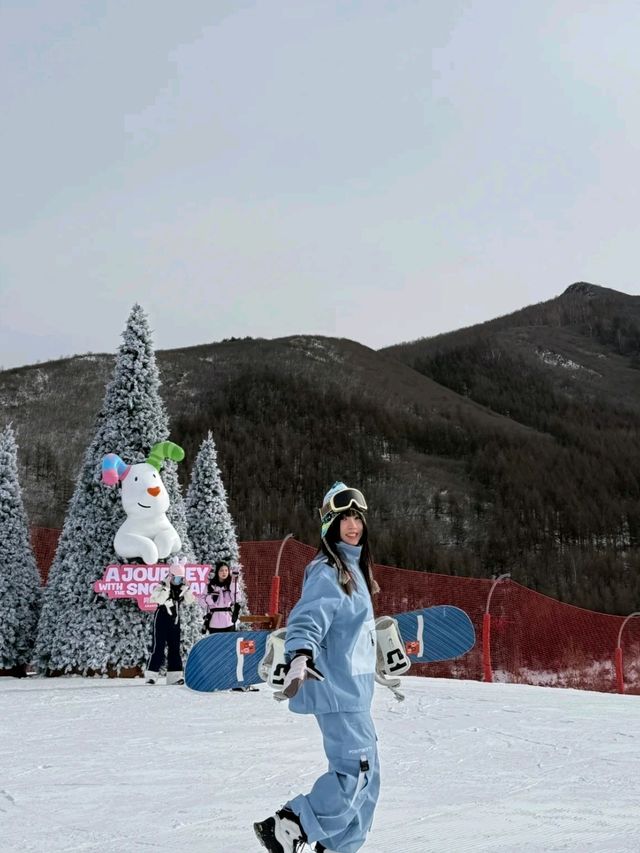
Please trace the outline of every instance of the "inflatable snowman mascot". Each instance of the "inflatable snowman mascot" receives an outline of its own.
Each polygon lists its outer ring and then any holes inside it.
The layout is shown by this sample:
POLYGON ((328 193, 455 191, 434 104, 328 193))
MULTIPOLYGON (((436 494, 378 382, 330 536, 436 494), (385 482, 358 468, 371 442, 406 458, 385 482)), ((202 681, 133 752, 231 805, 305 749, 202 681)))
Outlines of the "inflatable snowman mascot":
POLYGON ((114 541, 115 552, 125 560, 141 558, 148 566, 179 552, 181 545, 180 537, 166 516, 170 501, 166 488, 160 476, 160 470, 166 458, 178 462, 184 458, 184 450, 173 442, 165 441, 153 446, 145 462, 132 465, 126 465, 118 455, 111 453, 105 456, 102 463, 102 481, 108 485, 114 485, 120 482, 122 487, 121 499, 127 518, 117 531, 114 541))

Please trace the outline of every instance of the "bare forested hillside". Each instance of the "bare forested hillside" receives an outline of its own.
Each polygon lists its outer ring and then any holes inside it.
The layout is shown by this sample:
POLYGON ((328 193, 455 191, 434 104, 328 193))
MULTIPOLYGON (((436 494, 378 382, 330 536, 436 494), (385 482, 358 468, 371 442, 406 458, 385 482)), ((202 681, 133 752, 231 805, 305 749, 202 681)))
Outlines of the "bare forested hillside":
MULTIPOLYGON (((241 339, 158 353, 163 395, 171 416, 172 439, 183 445, 188 455, 180 470, 184 484, 202 438, 212 430, 240 539, 276 538, 291 532, 308 543, 318 541, 317 506, 324 491, 337 478, 362 485, 370 501, 376 560, 409 568, 479 576, 510 570, 521 583, 577 604, 618 613, 636 609, 640 600, 640 298, 579 282, 557 298, 478 326, 376 352, 353 341, 309 335, 273 340, 241 339)), ((60 527, 82 454, 90 438, 114 359, 107 355, 87 355, 0 372, 0 424, 12 420, 17 434, 22 483, 31 524, 60 527)))

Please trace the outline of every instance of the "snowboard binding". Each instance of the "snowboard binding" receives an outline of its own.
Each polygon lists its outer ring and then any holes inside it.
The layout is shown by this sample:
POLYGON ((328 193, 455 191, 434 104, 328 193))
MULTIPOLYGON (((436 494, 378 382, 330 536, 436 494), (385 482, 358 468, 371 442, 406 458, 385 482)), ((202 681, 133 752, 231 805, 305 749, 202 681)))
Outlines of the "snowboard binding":
POLYGON ((408 671, 411 665, 411 661, 407 655, 405 649, 396 620, 389 616, 380 616, 376 621, 376 682, 390 689, 398 701, 404 701, 404 694, 399 691, 400 681, 398 676, 408 671))
POLYGON ((274 690, 281 690, 283 686, 287 669, 287 664, 285 658, 285 644, 286 628, 280 628, 270 633, 267 639, 265 653, 258 666, 258 675, 264 681, 274 690))

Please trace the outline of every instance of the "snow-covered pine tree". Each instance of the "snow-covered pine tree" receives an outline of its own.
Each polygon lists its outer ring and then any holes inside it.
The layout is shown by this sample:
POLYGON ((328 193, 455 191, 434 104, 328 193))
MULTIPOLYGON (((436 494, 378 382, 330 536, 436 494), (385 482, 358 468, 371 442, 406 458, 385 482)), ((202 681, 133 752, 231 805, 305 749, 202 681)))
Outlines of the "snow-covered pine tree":
MULTIPOLYGON (((168 417, 159 393, 160 381, 146 315, 137 303, 131 311, 116 359, 113 377, 106 390, 94 437, 86 452, 67 514, 45 592, 36 645, 36 660, 39 670, 46 673, 121 673, 145 667, 151 636, 150 615, 139 610, 135 601, 109 599, 93 592, 93 583, 101 577, 107 564, 120 561, 112 548, 115 532, 125 518, 118 488, 105 486, 101 481, 101 463, 105 454, 115 452, 129 465, 144 461, 153 445, 168 438, 168 417)), ((194 559, 188 538, 184 504, 178 483, 176 463, 167 460, 161 473, 171 501, 168 516, 182 540, 181 556, 194 559)), ((187 650, 200 635, 201 612, 195 606, 188 611, 182 626, 183 647, 187 650)))
MULTIPOLYGON (((186 513, 189 535, 196 558, 199 563, 214 565, 219 561, 229 561, 230 565, 239 570, 238 585, 242 598, 246 599, 242 568, 239 558, 239 550, 234 522, 229 511, 226 491, 217 462, 217 450, 210 430, 202 443, 192 469, 190 482, 185 501, 186 513)), ((245 605, 241 612, 249 612, 245 605)))
POLYGON ((0 585, 2 592, 0 599, 0 674, 25 675, 27 665, 32 661, 41 597, 40 578, 30 541, 27 519, 23 504, 18 475, 16 439, 11 425, 7 425, 0 433, 0 585))

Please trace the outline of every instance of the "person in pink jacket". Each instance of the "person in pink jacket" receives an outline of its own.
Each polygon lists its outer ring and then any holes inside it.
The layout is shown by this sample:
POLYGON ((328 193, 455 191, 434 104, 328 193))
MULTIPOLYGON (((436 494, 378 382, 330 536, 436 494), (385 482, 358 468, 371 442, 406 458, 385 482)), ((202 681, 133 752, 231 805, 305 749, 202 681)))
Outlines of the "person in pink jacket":
POLYGON ((238 570, 231 571, 227 562, 221 562, 216 563, 214 570, 210 574, 207 591, 202 601, 206 609, 206 614, 204 618, 204 627, 205 633, 212 633, 236 630, 236 624, 242 601, 241 594, 238 589, 238 570))

